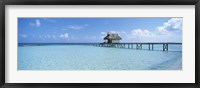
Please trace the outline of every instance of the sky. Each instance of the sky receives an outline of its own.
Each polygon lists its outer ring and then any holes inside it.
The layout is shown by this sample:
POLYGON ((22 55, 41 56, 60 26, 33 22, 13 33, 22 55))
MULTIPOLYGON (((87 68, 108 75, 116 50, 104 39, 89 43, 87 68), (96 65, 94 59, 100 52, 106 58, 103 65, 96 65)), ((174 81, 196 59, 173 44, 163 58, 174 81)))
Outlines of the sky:
POLYGON ((138 43, 139 42, 172 42, 181 43, 182 41, 182 18, 18 18, 18 43, 97 43, 104 42, 103 38, 105 37, 108 32, 113 33, 118 33, 119 35, 122 39, 120 42, 138 43))

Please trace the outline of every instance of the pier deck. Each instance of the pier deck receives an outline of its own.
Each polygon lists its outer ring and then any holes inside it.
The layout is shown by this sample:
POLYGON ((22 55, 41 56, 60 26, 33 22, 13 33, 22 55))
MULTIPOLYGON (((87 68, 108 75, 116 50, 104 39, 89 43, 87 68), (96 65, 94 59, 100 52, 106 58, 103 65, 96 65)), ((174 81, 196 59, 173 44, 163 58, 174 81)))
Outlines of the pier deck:
POLYGON ((154 50, 154 46, 157 45, 158 45, 162 44, 163 46, 163 51, 168 51, 168 48, 169 44, 172 45, 182 45, 182 43, 95 43, 97 44, 93 44, 93 46, 103 47, 107 47, 120 48, 124 48, 133 49, 134 47, 134 45, 136 45, 136 49, 142 49, 143 44, 144 45, 147 45, 149 50, 154 50))

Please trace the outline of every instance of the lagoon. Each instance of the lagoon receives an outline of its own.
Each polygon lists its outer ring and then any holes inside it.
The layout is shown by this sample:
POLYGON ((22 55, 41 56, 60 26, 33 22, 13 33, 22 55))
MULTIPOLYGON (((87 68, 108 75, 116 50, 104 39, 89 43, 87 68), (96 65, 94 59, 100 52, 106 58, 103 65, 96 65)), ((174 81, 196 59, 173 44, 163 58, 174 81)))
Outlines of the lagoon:
POLYGON ((149 50, 147 49, 149 48, 144 46, 144 50, 131 49, 115 48, 101 47, 97 47, 85 44, 55 44, 33 45, 29 45, 23 44, 25 45, 19 45, 18 48, 18 70, 182 70, 182 45, 169 45, 169 51, 162 51, 161 45, 155 46, 155 50, 149 50))

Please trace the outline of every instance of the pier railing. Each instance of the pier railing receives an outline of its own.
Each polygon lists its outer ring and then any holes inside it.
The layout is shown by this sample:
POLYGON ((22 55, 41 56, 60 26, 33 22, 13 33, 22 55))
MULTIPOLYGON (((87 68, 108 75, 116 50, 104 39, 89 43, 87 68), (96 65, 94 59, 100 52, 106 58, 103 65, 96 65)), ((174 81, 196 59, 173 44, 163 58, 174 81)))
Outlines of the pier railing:
POLYGON ((164 51, 168 51, 169 44, 172 45, 182 45, 182 43, 95 43, 97 44, 93 44, 93 46, 102 47, 107 47, 120 48, 124 48, 133 49, 134 47, 134 45, 136 45, 136 49, 142 49, 143 44, 144 45, 147 45, 149 50, 154 50, 154 46, 157 45, 163 44, 161 45, 163 45, 162 49, 163 48, 162 50, 164 51))

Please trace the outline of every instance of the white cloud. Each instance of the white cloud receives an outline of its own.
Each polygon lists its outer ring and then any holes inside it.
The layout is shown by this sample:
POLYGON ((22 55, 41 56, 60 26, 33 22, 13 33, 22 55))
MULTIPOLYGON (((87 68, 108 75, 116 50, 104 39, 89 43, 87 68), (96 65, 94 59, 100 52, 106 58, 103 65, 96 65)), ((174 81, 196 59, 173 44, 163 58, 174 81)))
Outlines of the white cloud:
POLYGON ((182 29, 182 18, 171 18, 171 19, 164 23, 163 24, 162 26, 157 27, 154 31, 150 31, 146 29, 135 29, 131 31, 131 36, 134 37, 144 37, 157 36, 158 38, 158 35, 169 35, 173 33, 175 31, 181 31, 182 29))
POLYGON ((108 33, 104 32, 101 32, 101 34, 106 35, 108 33))
POLYGON ((22 36, 20 37, 26 38, 28 36, 24 34, 23 34, 19 36, 22 36))
POLYGON ((108 31, 111 33, 119 33, 121 32, 115 31, 108 31))
POLYGON ((126 32, 124 31, 110 31, 110 33, 118 33, 119 35, 126 34, 126 32))
POLYGON ((171 31, 181 31, 182 29, 182 22, 183 22, 182 18, 171 18, 171 19, 164 23, 162 24, 164 25, 156 28, 156 33, 159 34, 163 35, 170 34, 171 31))
POLYGON ((68 28, 64 28, 61 30, 70 30, 68 28))
MULTIPOLYGON (((171 18, 171 19, 164 23, 163 24, 163 25, 158 27, 154 30, 151 30, 151 31, 147 29, 135 29, 130 32, 132 33, 127 35, 131 37, 129 38, 131 38, 135 41, 139 41, 139 42, 143 41, 150 42, 159 42, 157 41, 161 42, 172 41, 174 42, 175 39, 175 41, 179 40, 174 38, 174 39, 171 37, 176 36, 177 38, 177 33, 179 33, 179 35, 182 31, 182 18, 171 18)), ((181 40, 181 37, 180 38, 181 40)))
POLYGON ((43 20, 54 23, 56 23, 56 20, 54 20, 51 18, 43 18, 43 20))
POLYGON ((159 26, 154 29, 148 30, 150 29, 139 29, 141 28, 130 30, 132 31, 113 31, 113 30, 105 32, 101 32, 99 33, 103 36, 101 36, 101 39, 105 37, 107 33, 107 32, 114 33, 118 33, 122 38, 121 42, 128 42, 126 41, 131 42, 167 42, 165 41, 170 42, 168 41, 176 42, 180 40, 181 40, 181 38, 183 37, 179 36, 182 32, 182 18, 173 18, 163 23, 163 25, 159 26), (176 37, 177 38, 172 38, 172 37, 176 37))
POLYGON ((56 39, 56 36, 54 35, 51 36, 53 37, 51 38, 56 39))
POLYGON ((88 26, 90 25, 86 24, 83 24, 85 25, 68 25, 67 28, 68 29, 64 28, 63 30, 74 29, 75 30, 79 30, 83 29, 88 26))
POLYGON ((146 37, 153 36, 154 36, 154 34, 146 29, 142 30, 143 29, 134 29, 136 30, 132 30, 131 33, 132 36, 142 36, 140 37, 144 36, 148 36, 146 37))
POLYGON ((68 38, 69 37, 68 33, 65 33, 64 36, 64 38, 68 38))
POLYGON ((78 30, 84 28, 84 26, 76 25, 71 25, 67 26, 67 28, 72 29, 78 30))
POLYGON ((40 20, 36 20, 36 26, 39 27, 41 25, 40 20))
POLYGON ((60 37, 63 38, 64 36, 65 35, 61 34, 60 37))
POLYGON ((60 36, 61 38, 65 38, 65 39, 69 38, 69 34, 67 33, 62 34, 60 36))
POLYGON ((108 33, 118 33, 120 35, 128 34, 124 31, 114 31, 112 30, 108 32, 101 32, 102 35, 106 35, 108 33))
POLYGON ((51 36, 49 35, 46 36, 49 38, 51 38, 51 36))
POLYGON ((32 22, 28 23, 32 26, 39 27, 41 26, 41 24, 40 20, 35 20, 35 22, 32 22))
POLYGON ((157 27, 156 31, 155 32, 156 34, 161 35, 168 35, 169 33, 170 32, 162 27, 157 27))
POLYGON ((88 25, 88 24, 84 24, 85 27, 90 25, 88 25))

